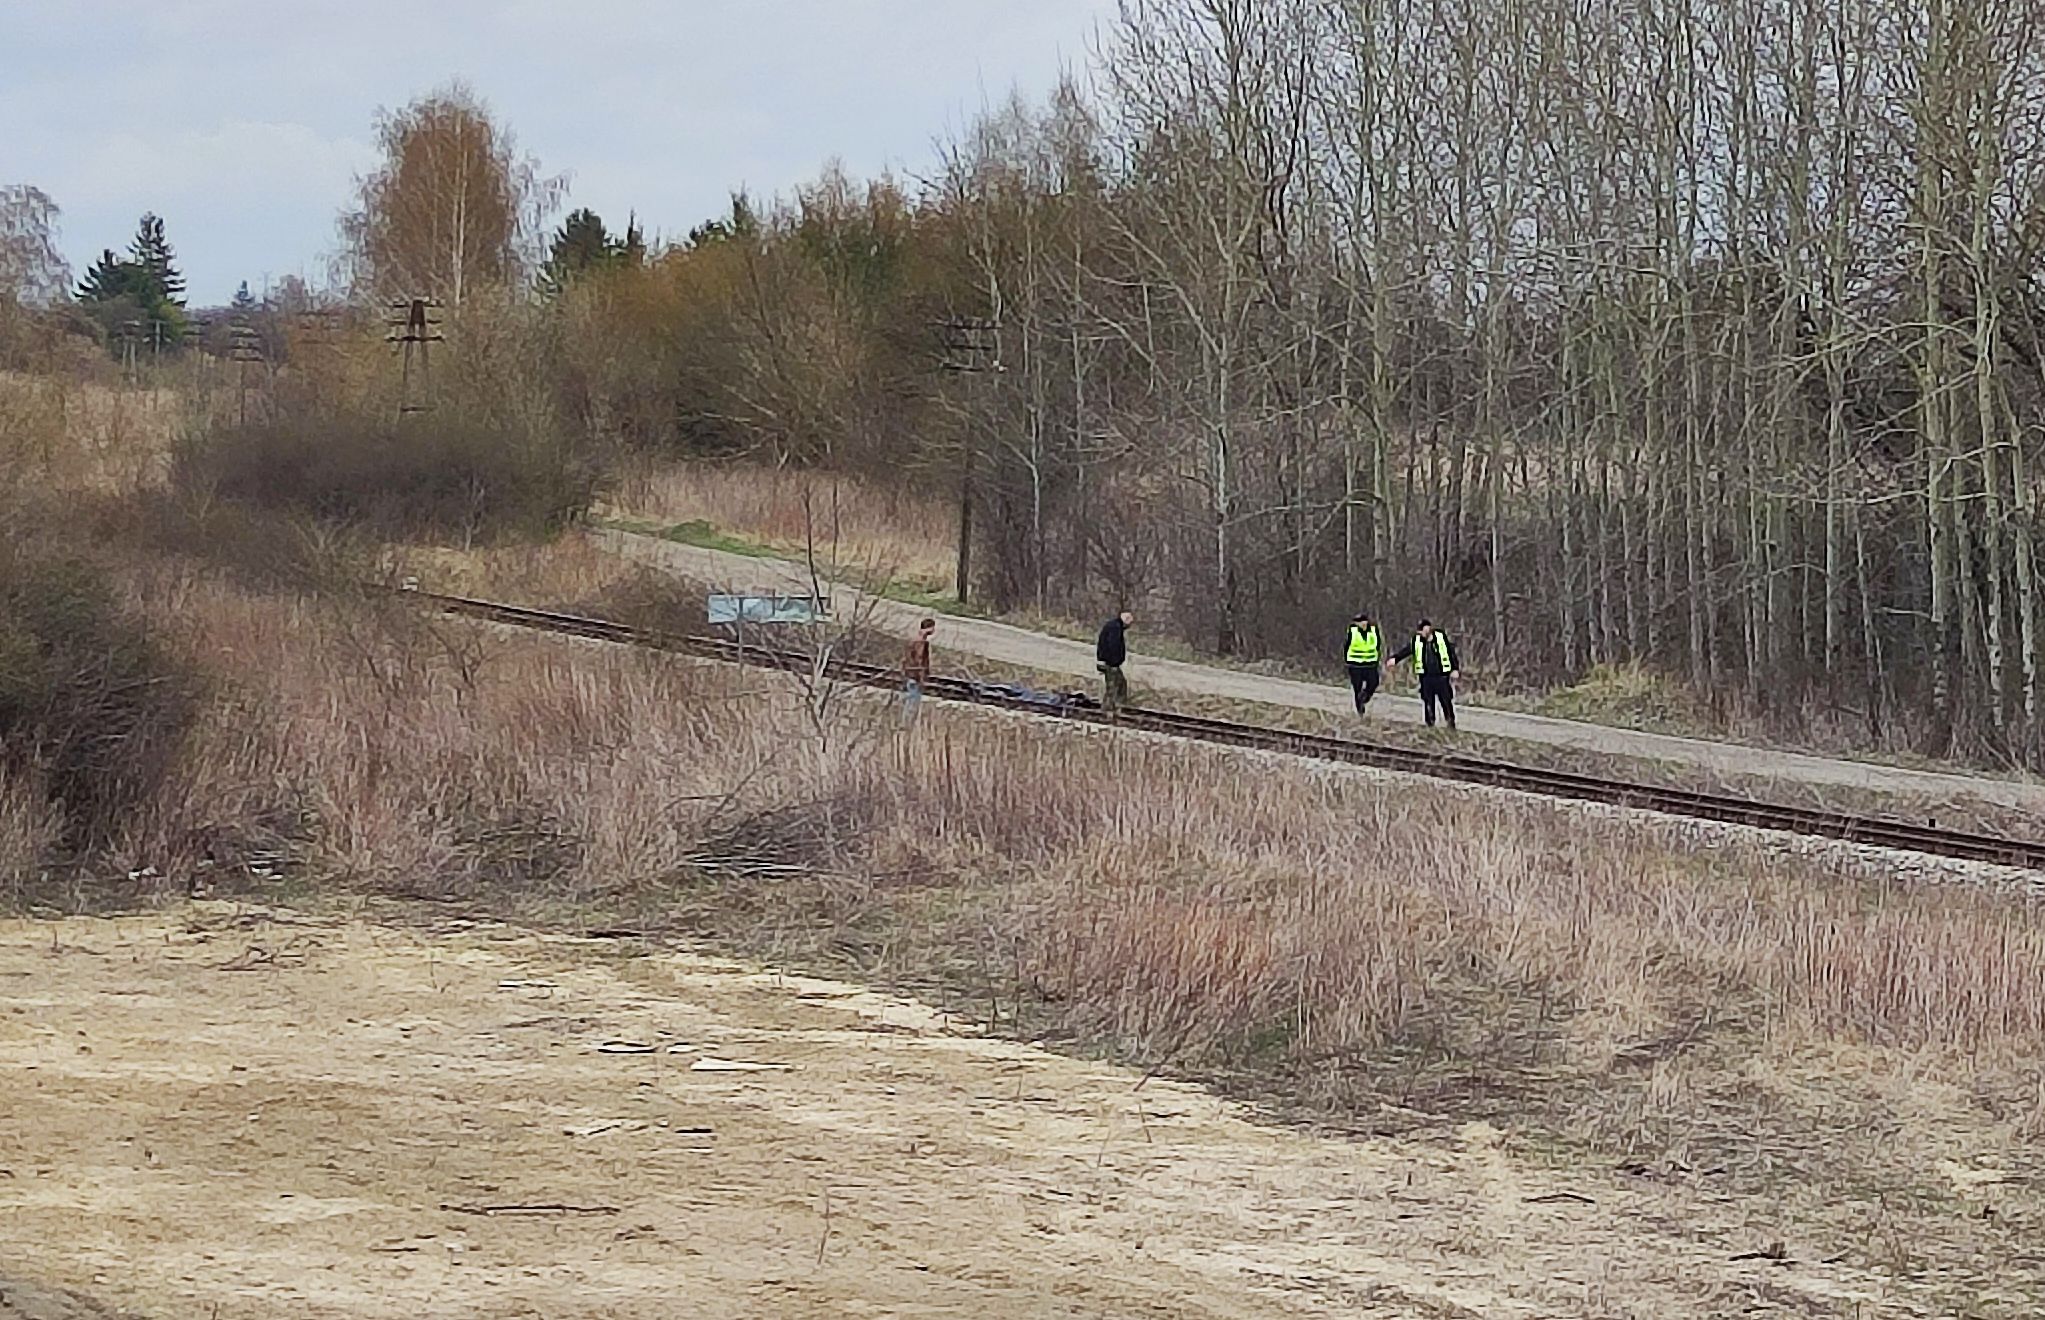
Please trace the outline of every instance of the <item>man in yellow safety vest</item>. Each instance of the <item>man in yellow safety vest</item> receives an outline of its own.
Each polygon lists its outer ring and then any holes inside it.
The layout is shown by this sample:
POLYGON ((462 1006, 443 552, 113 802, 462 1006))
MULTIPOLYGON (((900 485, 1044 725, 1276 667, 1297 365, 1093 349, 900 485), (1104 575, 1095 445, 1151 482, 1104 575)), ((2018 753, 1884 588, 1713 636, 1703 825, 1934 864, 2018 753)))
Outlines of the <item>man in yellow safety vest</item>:
POLYGON ((1346 652, 1346 667, 1353 688, 1356 712, 1360 715, 1366 714, 1368 705, 1381 683, 1381 646, 1378 632, 1367 611, 1357 613, 1349 628, 1346 652))
POLYGON ((1452 682, 1458 675, 1457 653, 1451 640, 1433 627, 1430 621, 1423 619, 1412 643, 1396 653, 1393 658, 1395 663, 1412 658, 1423 704, 1425 723, 1430 727, 1435 725, 1438 704, 1450 731, 1456 728, 1452 682))

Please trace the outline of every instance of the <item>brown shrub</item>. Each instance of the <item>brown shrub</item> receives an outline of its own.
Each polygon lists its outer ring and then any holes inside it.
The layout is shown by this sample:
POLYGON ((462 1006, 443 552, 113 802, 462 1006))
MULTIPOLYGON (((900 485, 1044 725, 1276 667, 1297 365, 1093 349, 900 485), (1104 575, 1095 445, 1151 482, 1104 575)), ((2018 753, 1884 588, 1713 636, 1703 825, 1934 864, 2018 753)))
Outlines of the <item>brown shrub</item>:
POLYGON ((0 758, 16 786, 39 783, 63 817, 63 842, 78 850, 108 844, 125 826, 129 812, 161 791, 198 708, 201 686, 196 675, 158 640, 156 629, 121 603, 103 570, 83 560, 58 557, 12 543, 0 545, 0 610, 10 625, 0 633, 0 758))
POLYGON ((0 909, 17 909, 43 894, 50 860, 62 842, 64 820, 36 775, 0 771, 0 909))
POLYGON ((178 449, 172 471, 174 486, 184 493, 296 517, 362 527, 390 536, 450 537, 461 541, 540 536, 559 530, 580 516, 596 496, 598 469, 561 436, 533 435, 437 414, 392 423, 349 412, 308 412, 208 432, 178 449))

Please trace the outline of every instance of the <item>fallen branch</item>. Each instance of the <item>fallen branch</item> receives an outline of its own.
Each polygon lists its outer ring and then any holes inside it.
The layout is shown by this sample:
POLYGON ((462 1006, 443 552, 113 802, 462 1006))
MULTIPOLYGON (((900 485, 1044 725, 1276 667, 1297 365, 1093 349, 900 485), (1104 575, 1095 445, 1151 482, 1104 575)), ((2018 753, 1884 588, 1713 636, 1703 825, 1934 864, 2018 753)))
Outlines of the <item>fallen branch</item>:
POLYGON ((577 1205, 561 1203, 528 1203, 489 1205, 467 1205, 442 1202, 439 1208, 443 1211, 482 1216, 530 1214, 608 1215, 620 1213, 619 1207, 603 1205, 577 1205))

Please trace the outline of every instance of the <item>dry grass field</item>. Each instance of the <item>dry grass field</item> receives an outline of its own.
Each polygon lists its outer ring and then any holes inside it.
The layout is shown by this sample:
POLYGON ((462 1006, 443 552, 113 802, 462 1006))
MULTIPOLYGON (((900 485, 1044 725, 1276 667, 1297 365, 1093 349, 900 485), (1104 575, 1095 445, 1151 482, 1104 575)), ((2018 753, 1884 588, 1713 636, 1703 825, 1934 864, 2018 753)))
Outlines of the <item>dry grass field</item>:
POLYGON ((178 425, 190 409, 189 395, 174 390, 117 388, 90 381, 0 371, 0 477, 8 484, 32 482, 43 488, 102 493, 128 492, 161 478, 178 425))
POLYGON ((950 590, 956 566, 957 511, 953 505, 905 486, 885 486, 872 480, 796 468, 773 468, 750 464, 671 463, 643 466, 622 475, 607 512, 665 527, 699 522, 722 533, 786 553, 801 554, 813 546, 820 557, 868 576, 882 575, 923 590, 950 590))

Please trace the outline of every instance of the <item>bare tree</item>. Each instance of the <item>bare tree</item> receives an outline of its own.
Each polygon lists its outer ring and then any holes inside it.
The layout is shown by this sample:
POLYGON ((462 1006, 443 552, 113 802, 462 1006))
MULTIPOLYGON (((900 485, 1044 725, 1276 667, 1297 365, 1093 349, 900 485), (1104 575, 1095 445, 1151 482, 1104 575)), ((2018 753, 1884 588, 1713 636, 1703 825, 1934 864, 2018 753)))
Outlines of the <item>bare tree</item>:
POLYGON ((551 214, 566 191, 563 179, 542 175, 536 160, 519 152, 514 136, 465 85, 457 81, 402 108, 380 114, 375 130, 384 159, 377 169, 357 182, 357 206, 342 216, 341 231, 355 287, 375 297, 434 297, 455 308, 480 288, 521 282, 551 214))
POLYGON ((31 307, 45 305, 63 298, 70 285, 70 269, 57 246, 59 208, 44 192, 28 184, 0 185, 0 301, 31 307))

